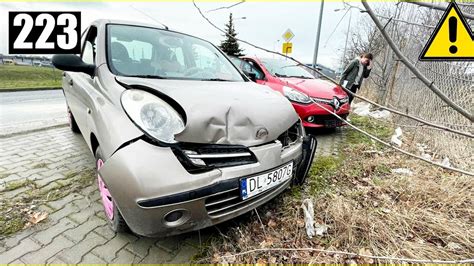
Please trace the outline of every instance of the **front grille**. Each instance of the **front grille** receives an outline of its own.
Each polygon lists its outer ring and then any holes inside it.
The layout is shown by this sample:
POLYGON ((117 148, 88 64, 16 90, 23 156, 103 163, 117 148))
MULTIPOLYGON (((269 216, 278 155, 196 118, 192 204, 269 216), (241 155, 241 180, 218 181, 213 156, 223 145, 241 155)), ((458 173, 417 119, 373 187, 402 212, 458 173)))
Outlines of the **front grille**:
POLYGON ((217 218, 228 214, 233 212, 254 202, 275 190, 276 190, 291 181, 287 181, 257 195, 246 200, 242 200, 240 194, 240 190, 238 187, 218 194, 213 195, 209 197, 205 200, 205 206, 209 216, 212 218, 217 218))
MULTIPOLYGON (((328 126, 341 126, 344 122, 333 115, 316 115, 311 123, 316 124, 328 126)), ((348 114, 340 114, 342 115, 338 115, 345 120, 347 119, 348 114)))
POLYGON ((247 147, 239 145, 226 145, 204 144, 180 144, 179 148, 174 147, 173 151, 185 168, 192 173, 206 171, 218 167, 228 167, 256 163, 257 159, 255 156, 247 147), (203 165, 196 164, 196 160, 205 164, 203 165))
POLYGON ((331 99, 317 98, 312 98, 313 102, 321 104, 325 104, 329 105, 335 109, 336 111, 340 109, 342 105, 346 104, 349 100, 349 99, 347 96, 342 98, 339 98, 335 96, 331 99))
MULTIPOLYGON (((174 153, 185 169, 190 173, 200 173, 211 170, 215 168, 229 167, 257 163, 258 161, 255 155, 246 146, 240 145, 212 144, 180 143, 176 146, 172 147, 174 153)), ((277 141, 281 142, 283 149, 297 142, 302 135, 301 119, 299 120, 278 137, 277 141)), ((269 144, 268 142, 263 145, 269 144)), ((274 143, 275 141, 270 142, 274 143)))

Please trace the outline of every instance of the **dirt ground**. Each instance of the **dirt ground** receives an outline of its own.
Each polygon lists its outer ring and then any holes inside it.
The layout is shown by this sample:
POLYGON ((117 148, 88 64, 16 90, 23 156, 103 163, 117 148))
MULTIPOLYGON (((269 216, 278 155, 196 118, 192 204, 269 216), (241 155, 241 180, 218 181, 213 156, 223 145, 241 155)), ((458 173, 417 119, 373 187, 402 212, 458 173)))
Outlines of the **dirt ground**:
MULTIPOLYGON (((431 260, 456 260, 471 259, 474 251, 474 178, 443 170, 415 159, 409 158, 387 147, 383 147, 354 131, 347 128, 347 136, 341 145, 337 156, 320 156, 315 159, 309 179, 303 190, 297 188, 257 210, 246 219, 239 219, 237 226, 226 227, 216 236, 210 239, 210 248, 204 250, 197 262, 228 263, 347 263, 402 262, 395 259, 372 259, 364 256, 387 256, 397 258, 431 260), (310 239, 306 233, 302 202, 308 198, 314 205, 316 235, 310 239), (393 169, 407 168, 409 173, 394 173, 393 169), (359 254, 344 254, 344 252, 359 254)), ((353 117, 353 123, 386 140, 393 134, 393 129, 389 124, 360 117, 353 117)), ((410 138, 406 136, 402 148, 416 152, 414 143, 407 142, 410 138)))

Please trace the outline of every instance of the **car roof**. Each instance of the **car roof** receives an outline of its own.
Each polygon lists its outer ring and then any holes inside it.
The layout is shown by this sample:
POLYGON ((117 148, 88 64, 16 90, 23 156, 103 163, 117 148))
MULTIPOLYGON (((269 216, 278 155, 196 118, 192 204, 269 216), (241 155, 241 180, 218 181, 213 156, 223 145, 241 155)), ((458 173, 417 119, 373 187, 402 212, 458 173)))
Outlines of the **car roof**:
POLYGON ((99 28, 99 27, 104 26, 108 24, 114 24, 123 25, 136 26, 152 28, 158 29, 165 30, 176 33, 181 34, 195 38, 202 40, 213 45, 211 42, 202 38, 186 33, 172 29, 164 25, 153 24, 141 22, 133 21, 122 20, 112 19, 100 19, 92 22, 91 25, 93 25, 99 28))
POLYGON ((165 29, 167 28, 161 25, 134 21, 121 20, 111 19, 100 19, 93 22, 92 21, 92 25, 100 26, 108 24, 118 24, 123 25, 140 26, 154 28, 161 29, 165 29))

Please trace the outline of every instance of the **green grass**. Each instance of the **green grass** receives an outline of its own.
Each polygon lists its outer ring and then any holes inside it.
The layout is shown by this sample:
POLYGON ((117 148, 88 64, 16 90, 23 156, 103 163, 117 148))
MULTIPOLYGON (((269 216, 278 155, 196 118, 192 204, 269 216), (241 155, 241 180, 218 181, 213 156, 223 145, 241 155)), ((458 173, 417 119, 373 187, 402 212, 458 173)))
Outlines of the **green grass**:
POLYGON ((21 216, 16 216, 12 217, 6 216, 4 217, 0 217, 0 224, 2 224, 0 227, 0 231, 3 236, 9 235, 17 232, 23 229, 25 225, 25 223, 21 216))
MULTIPOLYGON (((394 131, 393 127, 389 124, 383 121, 374 119, 369 117, 365 117, 352 114, 351 117, 351 123, 361 129, 377 137, 382 140, 387 141, 393 135, 394 131)), ((353 129, 347 131, 346 139, 346 143, 351 144, 359 145, 360 144, 370 144, 374 141, 367 136, 353 129)))
POLYGON ((25 88, 46 88, 61 87, 62 71, 56 69, 44 67, 20 66, 4 65, 0 65, 0 90, 4 89, 25 88))
POLYGON ((24 180, 15 181, 11 181, 7 183, 6 183, 5 187, 3 191, 11 191, 21 187, 27 186, 31 186, 35 187, 36 185, 37 184, 33 181, 29 179, 22 179, 24 180))
POLYGON ((313 161, 313 163, 309 173, 308 182, 310 188, 311 194, 315 195, 320 194, 326 191, 329 187, 329 178, 335 174, 338 170, 339 166, 341 165, 342 161, 339 157, 329 156, 317 156, 313 161))

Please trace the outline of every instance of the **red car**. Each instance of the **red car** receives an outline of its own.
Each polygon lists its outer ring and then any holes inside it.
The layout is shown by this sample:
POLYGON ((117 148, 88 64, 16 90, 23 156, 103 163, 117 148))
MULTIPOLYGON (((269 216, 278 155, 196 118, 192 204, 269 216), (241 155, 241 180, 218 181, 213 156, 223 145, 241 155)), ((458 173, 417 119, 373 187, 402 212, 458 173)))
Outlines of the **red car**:
POLYGON ((286 96, 292 103, 294 108, 301 118, 305 127, 310 128, 335 128, 345 124, 310 100, 312 99, 321 104, 330 111, 334 111, 345 120, 349 113, 350 107, 347 94, 338 86, 324 80, 316 78, 302 66, 296 64, 292 61, 285 59, 263 59, 252 57, 243 57, 239 58, 232 58, 232 61, 247 75, 257 83, 266 85, 286 96))

